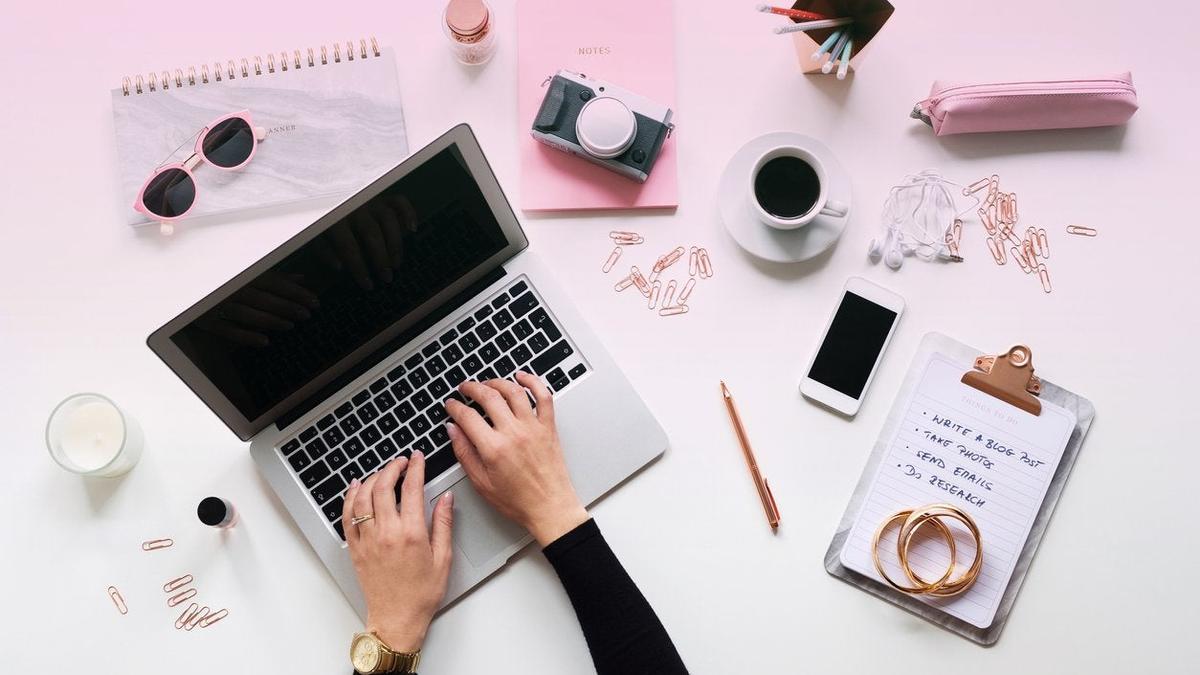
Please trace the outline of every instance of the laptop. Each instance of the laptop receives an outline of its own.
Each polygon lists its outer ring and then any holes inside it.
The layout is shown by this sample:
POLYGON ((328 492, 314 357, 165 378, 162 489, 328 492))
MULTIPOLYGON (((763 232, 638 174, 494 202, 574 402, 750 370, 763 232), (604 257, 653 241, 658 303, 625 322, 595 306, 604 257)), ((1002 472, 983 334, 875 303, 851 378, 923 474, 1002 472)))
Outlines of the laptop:
POLYGON ((427 458, 425 494, 427 516, 435 499, 452 487, 455 494, 454 560, 443 607, 497 571, 532 538, 497 513, 475 492, 455 458, 446 431, 444 402, 462 381, 510 377, 521 368, 539 375, 553 391, 558 428, 571 477, 583 502, 592 503, 666 450, 666 434, 550 273, 533 252, 470 127, 462 123, 445 133, 151 334, 148 345, 241 440, 248 440, 254 461, 358 613, 365 617, 365 606, 348 553, 340 520, 345 489, 353 478, 365 479, 392 459, 420 448, 427 458))

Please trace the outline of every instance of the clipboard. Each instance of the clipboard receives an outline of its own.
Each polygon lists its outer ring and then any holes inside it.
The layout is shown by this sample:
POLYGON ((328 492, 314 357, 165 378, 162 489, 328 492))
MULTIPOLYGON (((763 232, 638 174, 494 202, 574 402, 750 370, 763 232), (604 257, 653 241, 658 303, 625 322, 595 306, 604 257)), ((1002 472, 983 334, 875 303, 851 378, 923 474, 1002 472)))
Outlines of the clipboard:
MULTIPOLYGON (((829 574, 976 643, 987 646, 995 643, 1008 620, 1014 602, 1096 413, 1091 401, 1034 375, 1032 348, 1019 345, 1000 355, 990 356, 944 335, 930 332, 922 341, 825 556, 825 567, 829 574), (935 360, 944 370, 948 362, 961 369, 961 384, 1003 403, 998 407, 1017 415, 1042 416, 1044 406, 1048 414, 1073 415, 1073 424, 1064 424, 1065 446, 1052 473, 1047 472, 1044 497, 1029 516, 1028 534, 1016 555, 1007 560, 1012 572, 992 592, 992 621, 983 626, 978 618, 968 621, 950 603, 961 599, 938 602, 898 592, 869 573, 847 567, 844 555, 848 541, 855 545, 871 503, 881 491, 875 485, 892 465, 880 466, 884 459, 894 460, 902 434, 913 428, 911 416, 919 390, 935 360)), ((985 568, 989 565, 988 540, 984 536, 985 568)))

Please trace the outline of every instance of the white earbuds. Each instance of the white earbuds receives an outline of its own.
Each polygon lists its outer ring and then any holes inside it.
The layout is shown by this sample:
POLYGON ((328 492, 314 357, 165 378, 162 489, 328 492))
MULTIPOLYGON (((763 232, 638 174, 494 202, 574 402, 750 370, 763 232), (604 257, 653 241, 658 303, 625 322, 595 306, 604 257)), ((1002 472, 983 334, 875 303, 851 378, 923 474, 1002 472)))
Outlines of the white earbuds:
POLYGON ((868 251, 869 257, 874 261, 882 260, 890 269, 899 270, 907 256, 915 256, 927 261, 938 260, 961 262, 962 258, 952 253, 945 240, 951 223, 962 213, 956 206, 953 187, 962 187, 947 180, 934 170, 926 170, 918 174, 907 176, 901 184, 892 188, 883 210, 884 237, 870 240, 868 251))

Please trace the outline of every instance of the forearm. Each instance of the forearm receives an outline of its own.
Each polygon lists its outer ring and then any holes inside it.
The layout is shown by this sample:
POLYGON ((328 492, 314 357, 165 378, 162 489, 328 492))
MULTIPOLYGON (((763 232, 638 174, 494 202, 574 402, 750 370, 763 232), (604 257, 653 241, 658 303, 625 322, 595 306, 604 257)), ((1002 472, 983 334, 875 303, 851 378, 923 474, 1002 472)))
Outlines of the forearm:
POLYGON ((589 520, 545 547, 543 552, 558 574, 575 610, 594 662, 598 675, 663 675, 686 674, 687 670, 669 636, 654 611, 614 554, 593 520, 589 520))

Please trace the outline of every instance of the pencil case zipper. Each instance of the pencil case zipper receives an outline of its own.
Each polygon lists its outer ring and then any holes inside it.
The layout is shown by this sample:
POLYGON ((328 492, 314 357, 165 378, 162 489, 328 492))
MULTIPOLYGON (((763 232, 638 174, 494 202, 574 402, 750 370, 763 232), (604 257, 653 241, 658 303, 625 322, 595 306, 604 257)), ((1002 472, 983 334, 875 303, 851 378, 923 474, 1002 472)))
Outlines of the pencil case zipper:
MULTIPOLYGON (((1077 80, 1038 80, 997 83, 954 85, 939 87, 936 83, 929 97, 917 103, 910 114, 912 118, 918 119, 940 131, 934 121, 944 119, 947 114, 972 102, 985 102, 971 112, 989 112, 987 101, 994 101, 997 105, 1008 102, 1010 109, 1015 98, 1036 99, 1040 102, 1030 104, 1042 106, 1055 99, 1106 96, 1126 97, 1131 100, 1129 115, 1136 109, 1136 90, 1129 79, 1118 77, 1108 77, 1077 80)), ((1109 123, 1118 124, 1129 118, 1119 112, 1110 122, 1105 118, 1090 121, 1086 126, 1098 126, 1109 123)), ((1046 117, 1049 122, 1054 116, 1054 107, 1051 102, 1046 117)), ((1044 126, 1033 125, 1027 128, 1057 128, 1057 124, 1044 126)), ((987 131, 986 126, 971 131, 987 131)))

